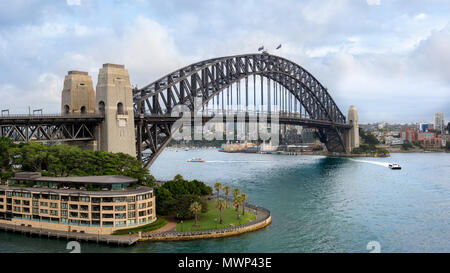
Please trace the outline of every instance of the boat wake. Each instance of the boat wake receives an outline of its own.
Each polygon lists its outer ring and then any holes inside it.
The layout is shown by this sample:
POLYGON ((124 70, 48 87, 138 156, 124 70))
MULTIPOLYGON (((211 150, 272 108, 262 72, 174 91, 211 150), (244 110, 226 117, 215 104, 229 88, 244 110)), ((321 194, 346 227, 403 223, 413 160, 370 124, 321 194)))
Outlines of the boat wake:
POLYGON ((272 161, 264 160, 253 160, 255 161, 247 160, 210 160, 212 161, 208 160, 207 159, 206 163, 263 163, 270 162, 272 161))
POLYGON ((372 161, 364 160, 358 160, 350 158, 350 160, 357 162, 367 163, 381 166, 389 168, 387 167, 389 167, 389 163, 385 162, 372 161))

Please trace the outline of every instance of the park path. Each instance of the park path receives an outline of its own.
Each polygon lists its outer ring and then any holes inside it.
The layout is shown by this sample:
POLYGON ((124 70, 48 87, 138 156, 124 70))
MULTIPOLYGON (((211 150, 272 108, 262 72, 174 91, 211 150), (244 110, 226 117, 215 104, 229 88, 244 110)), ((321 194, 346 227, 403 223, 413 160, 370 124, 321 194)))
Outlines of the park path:
POLYGON ((176 225, 177 223, 175 219, 174 218, 166 217, 165 218, 168 222, 166 225, 156 230, 151 231, 143 233, 143 235, 148 235, 157 233, 161 233, 169 231, 175 230, 176 225))

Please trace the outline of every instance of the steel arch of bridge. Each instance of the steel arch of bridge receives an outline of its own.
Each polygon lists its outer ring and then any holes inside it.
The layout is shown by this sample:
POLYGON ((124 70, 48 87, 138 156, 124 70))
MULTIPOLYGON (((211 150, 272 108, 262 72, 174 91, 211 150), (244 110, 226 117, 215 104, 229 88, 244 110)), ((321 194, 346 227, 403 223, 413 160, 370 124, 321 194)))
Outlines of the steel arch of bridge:
MULTIPOLYGON (((302 67, 289 60, 266 53, 262 54, 248 54, 216 58, 195 63, 175 71, 140 89, 133 89, 133 98, 136 117, 138 158, 143 160, 145 166, 149 166, 169 142, 171 138, 171 126, 174 120, 169 118, 165 119, 176 105, 186 105, 193 112, 195 98, 201 97, 203 105, 207 104, 210 100, 232 84, 254 75, 258 75, 276 82, 288 90, 295 98, 309 115, 309 119, 316 121, 320 139, 331 152, 346 152, 346 148, 343 133, 350 126, 346 124, 346 119, 324 86, 312 75, 302 67), (147 149, 151 150, 149 155, 144 156, 142 152, 147 149), (320 122, 327 122, 328 126, 322 126, 320 122), (159 122, 154 122, 157 117, 159 122)), ((305 122, 299 121, 299 126, 305 122)))

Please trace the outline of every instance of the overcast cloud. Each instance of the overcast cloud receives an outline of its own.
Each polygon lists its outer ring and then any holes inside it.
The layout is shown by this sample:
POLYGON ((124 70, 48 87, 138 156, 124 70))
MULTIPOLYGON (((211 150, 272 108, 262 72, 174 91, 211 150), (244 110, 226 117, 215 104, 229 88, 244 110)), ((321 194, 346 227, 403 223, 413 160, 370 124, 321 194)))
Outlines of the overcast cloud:
POLYGON ((143 1, 73 0, 61 1, 16 0, 0 2, 0 109, 10 108, 11 113, 27 113, 29 108, 44 108, 44 112, 55 113, 59 111, 64 75, 70 70, 88 71, 96 85, 98 69, 106 62, 124 64, 129 71, 133 85, 143 86, 182 66, 208 58, 245 53, 254 53, 261 44, 272 53, 290 59, 307 69, 326 86, 340 108, 345 114, 350 104, 358 107, 360 120, 364 123, 379 121, 399 122, 432 121, 434 112, 444 112, 448 121, 450 113, 450 2, 442 0, 421 1, 417 0, 393 1, 382 0, 260 1, 143 1), (275 47, 281 43, 283 47, 275 52, 275 47))

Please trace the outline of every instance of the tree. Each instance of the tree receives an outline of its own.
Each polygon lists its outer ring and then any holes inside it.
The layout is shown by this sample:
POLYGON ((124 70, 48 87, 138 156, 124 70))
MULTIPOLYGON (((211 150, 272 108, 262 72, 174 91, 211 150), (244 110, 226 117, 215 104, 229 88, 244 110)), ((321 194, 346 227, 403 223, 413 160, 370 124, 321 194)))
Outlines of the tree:
POLYGON ((215 183, 214 187, 217 192, 217 198, 219 198, 220 191, 222 188, 222 184, 220 182, 216 182, 218 183, 215 183))
POLYGON ((223 224, 222 211, 225 207, 226 209, 226 200, 222 199, 224 198, 220 198, 217 200, 216 207, 218 209, 219 209, 220 222, 218 223, 223 224))
MULTIPOLYGON (((240 194, 240 190, 239 188, 235 188, 233 191, 232 195, 233 194, 234 201, 240 194)), ((238 211, 238 207, 237 206, 236 211, 238 211)))
POLYGON ((233 205, 235 206, 237 214, 237 218, 240 219, 240 217, 239 208, 242 203, 243 198, 242 197, 241 195, 238 195, 234 197, 233 201, 233 205))
POLYGON ((202 208, 201 204, 197 202, 193 202, 190 207, 190 211, 195 215, 195 222, 194 227, 198 227, 199 226, 198 223, 198 214, 202 209, 202 208))
POLYGON ((245 215, 245 203, 248 198, 248 195, 246 193, 242 193, 241 195, 242 199, 242 205, 243 211, 242 215, 245 215))
POLYGON ((9 151, 14 145, 14 144, 10 138, 4 137, 0 137, 0 162, 1 172, 3 173, 11 169, 10 160, 10 155, 9 151))
POLYGON ((360 135, 363 141, 367 144, 371 144, 375 145, 380 143, 379 142, 375 136, 370 132, 365 133, 367 132, 363 130, 362 130, 360 135))
POLYGON ((231 189, 231 187, 227 185, 227 187, 226 185, 223 189, 226 196, 228 199, 228 194, 230 193, 231 189))
POLYGON ((402 150, 407 150, 413 148, 414 148, 412 144, 408 141, 405 141, 401 146, 402 150))

